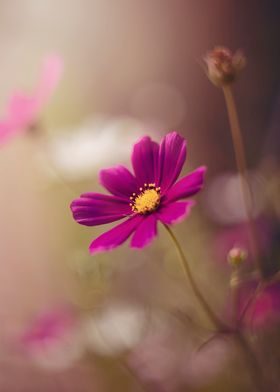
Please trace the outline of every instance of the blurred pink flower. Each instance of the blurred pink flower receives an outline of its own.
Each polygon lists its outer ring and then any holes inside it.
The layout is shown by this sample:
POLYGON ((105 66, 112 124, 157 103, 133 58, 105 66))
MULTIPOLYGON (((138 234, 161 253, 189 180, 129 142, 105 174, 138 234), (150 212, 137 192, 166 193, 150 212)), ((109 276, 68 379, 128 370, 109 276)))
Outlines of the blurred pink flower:
POLYGON ((24 332, 20 338, 20 345, 22 352, 40 366, 48 368, 66 368, 81 357, 84 351, 84 343, 79 322, 73 313, 67 309, 59 309, 44 314, 37 318, 33 324, 24 332))
POLYGON ((147 390, 162 392, 169 392, 178 391, 183 385, 191 387, 200 387, 213 381, 227 365, 231 354, 230 346, 227 340, 218 336, 214 337, 206 337, 207 342, 198 348, 196 340, 192 340, 191 332, 186 334, 186 330, 180 325, 173 321, 172 323, 161 325, 154 329, 153 333, 143 339, 136 349, 132 352, 128 358, 129 365, 133 371, 145 385, 151 388, 147 390))
POLYGON ((182 361, 184 361, 186 354, 190 352, 190 345, 189 341, 184 339, 180 329, 170 325, 163 325, 158 329, 157 329, 150 335, 146 337, 130 355, 128 358, 128 362, 129 366, 141 381, 147 386, 149 390, 160 392, 169 392, 177 390, 184 384, 184 376, 182 373, 182 361))
MULTIPOLYGON (((247 311, 243 320, 243 326, 246 327, 261 328, 268 327, 272 324, 280 321, 280 283, 278 282, 272 284, 268 286, 261 292, 260 292, 252 302, 247 311)), ((248 300, 253 293, 256 287, 256 282, 249 285, 241 290, 240 297, 240 313, 241 313, 248 300)))
POLYGON ((69 312, 63 311, 53 311, 48 313, 44 314, 37 318, 37 319, 22 337, 22 342, 28 346, 40 343, 49 339, 59 338, 60 336, 64 334, 65 330, 69 328, 73 323, 73 319, 69 312))
POLYGON ((0 122, 0 145, 4 144, 7 140, 15 135, 24 131, 35 123, 43 107, 47 102, 53 93, 61 77, 63 68, 62 61, 60 57, 53 55, 45 58, 42 69, 40 78, 38 83, 32 94, 28 95, 21 92, 15 92, 9 102, 5 114, 0 122))

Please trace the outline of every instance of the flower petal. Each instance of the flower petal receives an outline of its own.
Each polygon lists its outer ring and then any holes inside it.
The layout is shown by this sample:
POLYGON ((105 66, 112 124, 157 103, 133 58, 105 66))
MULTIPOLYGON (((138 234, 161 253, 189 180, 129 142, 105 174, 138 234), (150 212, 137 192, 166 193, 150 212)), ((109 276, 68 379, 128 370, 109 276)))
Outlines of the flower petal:
POLYGON ((131 243, 131 247, 134 248, 142 248, 150 244, 154 237, 156 236, 157 232, 157 219, 156 214, 151 214, 147 216, 144 216, 142 221, 137 228, 132 238, 131 243))
POLYGON ((206 172, 206 166, 201 166, 180 180, 169 189, 165 195, 165 198, 168 202, 186 198, 195 194, 200 191, 203 185, 205 170, 206 172))
POLYGON ((145 182, 146 183, 154 183, 157 177, 158 166, 158 156, 159 146, 156 142, 152 141, 150 137, 144 136, 139 142, 134 145, 132 156, 132 163, 135 175, 138 181, 139 186, 143 186, 145 182))
POLYGON ((123 218, 131 214, 132 212, 128 202, 114 196, 95 193, 85 193, 80 196, 80 198, 76 199, 72 202, 70 207, 72 211, 74 219, 79 223, 83 225, 90 226, 100 225, 118 220, 123 218))
POLYGON ((191 208, 195 203, 194 201, 190 200, 191 201, 181 202, 175 202, 161 207, 158 212, 157 214, 160 221, 165 224, 173 224, 181 222, 183 219, 189 215, 191 208))
POLYGON ((40 109, 46 102, 54 92, 62 76, 63 70, 63 63, 62 59, 57 55, 54 54, 47 56, 44 60, 42 72, 37 88, 34 94, 34 97, 37 102, 38 109, 40 109))
POLYGON ((134 232, 136 228, 141 222, 143 218, 139 215, 134 215, 134 216, 116 226, 112 229, 104 233, 94 240, 91 244, 89 248, 91 254, 93 254, 104 251, 108 251, 113 249, 119 246, 134 232))
POLYGON ((159 174, 158 181, 161 188, 161 192, 165 192, 177 179, 181 171, 185 161, 186 157, 186 143, 185 139, 175 132, 167 134, 160 144, 159 155, 159 174))
POLYGON ((129 170, 123 166, 119 165, 119 166, 101 170, 99 174, 100 183, 110 192, 114 195, 126 198, 127 199, 138 189, 138 185, 135 177, 131 174, 129 170))

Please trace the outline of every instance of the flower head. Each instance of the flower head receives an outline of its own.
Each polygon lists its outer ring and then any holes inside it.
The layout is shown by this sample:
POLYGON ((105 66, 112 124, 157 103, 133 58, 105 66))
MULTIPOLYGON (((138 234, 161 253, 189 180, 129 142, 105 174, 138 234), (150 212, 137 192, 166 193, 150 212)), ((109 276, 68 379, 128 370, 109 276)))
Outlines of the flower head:
POLYGON ((190 200, 186 201, 178 201, 196 194, 202 187, 205 167, 200 167, 177 182, 186 158, 186 142, 176 131, 166 135, 159 145, 146 136, 134 145, 132 156, 133 175, 124 165, 106 169, 100 171, 100 182, 112 195, 107 195, 96 193, 85 193, 71 203, 71 208, 74 218, 78 223, 89 226, 94 226, 112 222, 125 218, 123 222, 96 238, 90 245, 91 254, 112 249, 122 244, 132 235, 131 248, 142 248, 150 243, 157 234, 157 220, 166 225, 176 223, 188 215, 194 202, 190 200))
POLYGON ((230 83, 234 81, 237 75, 244 67, 246 63, 245 57, 243 55, 239 50, 233 54, 229 49, 221 46, 217 46, 212 51, 208 52, 204 59, 206 63, 208 76, 212 83, 220 87, 230 83))
POLYGON ((60 79, 62 71, 62 62, 60 58, 56 56, 49 56, 44 61, 40 79, 37 86, 32 94, 28 95, 19 91, 13 95, 10 100, 4 117, 0 122, 0 145, 16 134, 21 132, 34 125, 43 106, 45 105, 55 89, 60 79))

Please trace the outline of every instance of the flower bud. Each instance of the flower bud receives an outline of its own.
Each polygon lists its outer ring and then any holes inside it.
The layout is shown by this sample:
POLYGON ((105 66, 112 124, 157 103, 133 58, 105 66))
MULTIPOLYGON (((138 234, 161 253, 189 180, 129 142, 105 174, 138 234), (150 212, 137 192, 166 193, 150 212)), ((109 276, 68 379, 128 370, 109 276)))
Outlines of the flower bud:
POLYGON ((229 49, 219 46, 221 47, 215 47, 212 51, 208 52, 204 59, 207 67, 207 73, 208 77, 213 84, 219 87, 222 87, 233 82, 240 71, 244 68, 246 64, 246 60, 244 56, 241 51, 237 51, 233 54, 229 49))
POLYGON ((244 262, 247 258, 247 252, 244 250, 240 248, 234 247, 228 253, 227 259, 229 264, 234 267, 237 267, 244 262))

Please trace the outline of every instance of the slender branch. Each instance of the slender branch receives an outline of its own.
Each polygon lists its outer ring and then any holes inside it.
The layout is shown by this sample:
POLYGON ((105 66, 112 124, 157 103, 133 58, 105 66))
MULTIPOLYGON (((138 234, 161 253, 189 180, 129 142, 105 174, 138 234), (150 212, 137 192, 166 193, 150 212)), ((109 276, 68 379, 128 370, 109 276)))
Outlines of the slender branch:
POLYGON ((223 86, 223 91, 225 99, 229 120, 237 167, 240 175, 241 188, 242 190, 248 223, 249 229, 249 238, 252 251, 254 259, 260 270, 262 273, 262 267, 261 262, 259 257, 258 242, 258 237, 256 228, 254 223, 253 210, 253 197, 252 190, 249 183, 244 145, 240 126, 235 102, 231 87, 228 85, 223 86))
POLYGON ((259 282, 255 290, 249 298, 246 303, 239 317, 239 320, 238 322, 240 325, 250 307, 253 305, 256 300, 258 296, 267 286, 275 284, 277 282, 279 282, 280 278, 280 272, 275 273, 271 278, 267 278, 260 281, 259 282))
POLYGON ((239 317, 238 324, 240 325, 245 317, 247 312, 249 309, 254 303, 257 298, 258 295, 262 290, 264 286, 263 282, 261 281, 260 281, 257 286, 256 288, 245 304, 244 308, 243 308, 241 313, 239 317))
POLYGON ((231 313, 232 319, 232 324, 235 328, 238 323, 239 303, 239 274, 238 267, 233 267, 233 269, 230 281, 231 292, 231 296, 232 314, 231 313))
POLYGON ((117 361, 120 367, 128 376, 138 390, 142 392, 148 392, 148 390, 146 386, 135 374, 132 370, 127 364, 124 360, 121 359, 117 360, 117 361))
POLYGON ((253 390, 260 392, 265 392, 269 390, 270 390, 268 385, 266 385, 263 375, 262 369, 254 353, 251 348, 251 347, 247 342, 245 338, 242 334, 242 333, 237 331, 234 335, 247 360, 247 362, 249 365, 249 369, 251 373, 251 380, 255 385, 255 389, 253 390))
POLYGON ((218 318, 209 305, 202 294, 197 285, 191 272, 189 264, 183 251, 176 237, 173 232, 168 226, 164 224, 164 226, 169 234, 175 246, 185 275, 191 286, 194 293, 208 317, 216 328, 221 332, 224 331, 228 331, 228 327, 218 318))

